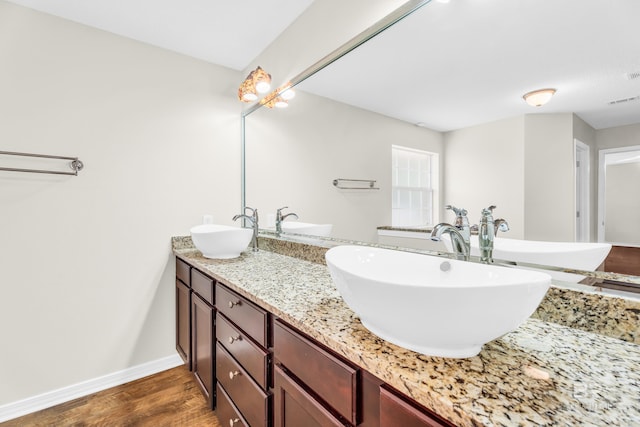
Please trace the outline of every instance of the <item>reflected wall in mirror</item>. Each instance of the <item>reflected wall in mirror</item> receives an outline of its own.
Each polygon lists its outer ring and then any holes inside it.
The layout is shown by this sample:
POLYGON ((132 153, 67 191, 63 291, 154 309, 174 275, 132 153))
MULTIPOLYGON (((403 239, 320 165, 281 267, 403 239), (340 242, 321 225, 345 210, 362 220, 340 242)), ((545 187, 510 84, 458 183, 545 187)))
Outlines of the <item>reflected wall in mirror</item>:
POLYGON ((601 240, 625 246, 637 246, 640 241, 640 198, 636 186, 640 181, 640 145, 614 149, 600 150, 600 165, 599 169, 601 198, 599 202, 600 209, 599 216, 599 236, 601 240), (630 189, 636 194, 630 194, 630 189))
MULTIPOLYGON (((453 222, 453 215, 443 209, 447 203, 468 209, 471 223, 477 222, 482 208, 497 204, 496 216, 508 219, 511 230, 504 236, 519 239, 561 241, 597 241, 598 194, 598 150, 637 144, 640 127, 640 77, 640 42, 631 32, 633 16, 640 15, 640 2, 626 0, 604 5, 597 0, 556 2, 551 0, 476 2, 461 0, 446 4, 432 2, 296 86, 298 95, 287 110, 258 109, 245 118, 246 202, 270 214, 285 204, 305 222, 332 223, 334 237, 378 243, 377 227, 391 225, 392 188, 391 145, 398 145, 440 154, 435 221, 453 222), (533 109, 521 99, 523 93, 550 85, 559 91, 547 105, 533 109), (337 190, 331 183, 335 178, 375 179, 381 190, 337 190), (576 146, 587 147, 587 178, 579 185, 576 178, 576 146), (532 32, 530 22, 544 22, 543 30, 532 32), (580 228, 575 216, 588 219, 585 226, 580 228), (578 192, 586 202, 579 205, 578 192)), ((444 249, 422 239, 427 249, 444 249)))

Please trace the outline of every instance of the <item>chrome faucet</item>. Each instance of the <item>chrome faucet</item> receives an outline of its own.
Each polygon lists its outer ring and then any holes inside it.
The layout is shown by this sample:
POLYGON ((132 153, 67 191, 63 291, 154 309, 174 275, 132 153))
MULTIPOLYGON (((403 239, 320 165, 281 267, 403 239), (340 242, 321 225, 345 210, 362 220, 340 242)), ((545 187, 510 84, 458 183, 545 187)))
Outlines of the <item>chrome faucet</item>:
POLYGON ((509 227, 508 222, 504 219, 493 219, 492 213, 497 206, 494 205, 482 210, 481 215, 480 224, 478 228, 479 244, 481 259, 481 261, 490 263, 493 262, 492 254, 494 245, 494 239, 498 231, 504 232, 509 231, 509 227))
POLYGON ((465 239, 460 230, 455 226, 445 223, 438 223, 433 229, 431 235, 431 240, 436 241, 440 241, 443 233, 448 233, 450 236, 453 248, 457 258, 468 262, 470 253, 470 244, 465 239))
POLYGON ((233 216, 233 221, 243 218, 251 223, 253 229, 252 246, 254 252, 258 251, 258 233, 259 223, 258 214, 258 210, 249 207, 245 207, 245 212, 248 210, 251 214, 251 216, 247 215, 246 213, 233 216))
POLYGON ((451 205, 447 205, 444 207, 448 210, 451 210, 455 213, 456 217, 454 225, 460 232, 464 240, 467 247, 470 247, 470 240, 471 230, 467 216, 467 210, 457 208, 451 205))
POLYGON ((285 215, 282 215, 282 211, 285 209, 289 209, 286 206, 276 210, 276 236, 278 236, 279 237, 282 232, 282 223, 287 217, 292 216, 296 218, 294 219, 298 219, 298 215, 294 213, 289 213, 285 215))

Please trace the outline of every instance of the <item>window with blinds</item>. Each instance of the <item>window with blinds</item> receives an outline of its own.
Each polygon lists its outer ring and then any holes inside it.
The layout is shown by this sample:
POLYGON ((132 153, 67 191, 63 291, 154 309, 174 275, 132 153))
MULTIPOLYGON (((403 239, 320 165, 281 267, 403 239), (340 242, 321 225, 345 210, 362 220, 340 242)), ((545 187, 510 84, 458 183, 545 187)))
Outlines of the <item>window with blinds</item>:
POLYGON ((392 145, 392 226, 433 226, 437 220, 438 180, 438 154, 399 146, 392 145))

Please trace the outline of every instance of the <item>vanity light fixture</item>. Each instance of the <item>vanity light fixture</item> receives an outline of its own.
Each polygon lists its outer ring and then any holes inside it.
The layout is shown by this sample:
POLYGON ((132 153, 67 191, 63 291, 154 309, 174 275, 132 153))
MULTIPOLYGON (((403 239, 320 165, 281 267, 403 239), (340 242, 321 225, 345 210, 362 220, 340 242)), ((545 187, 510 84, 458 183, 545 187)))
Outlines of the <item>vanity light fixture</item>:
POLYGON ((259 66, 254 70, 249 73, 249 74, 241 84, 238 90, 238 99, 244 102, 252 102, 258 99, 258 94, 269 92, 271 81, 271 75, 267 73, 259 66))
POLYGON ((556 92, 556 89, 546 88, 547 89, 542 89, 529 92, 523 95, 523 98, 529 105, 537 107, 541 106, 547 103, 556 92))
POLYGON ((267 97, 261 101, 266 108, 284 108, 288 107, 288 101, 286 100, 281 96, 273 96, 271 97, 267 97))
POLYGON ((289 82, 274 91, 268 96, 267 96, 260 102, 265 106, 269 108, 284 108, 288 107, 288 101, 295 97, 295 90, 291 87, 291 83, 289 82))

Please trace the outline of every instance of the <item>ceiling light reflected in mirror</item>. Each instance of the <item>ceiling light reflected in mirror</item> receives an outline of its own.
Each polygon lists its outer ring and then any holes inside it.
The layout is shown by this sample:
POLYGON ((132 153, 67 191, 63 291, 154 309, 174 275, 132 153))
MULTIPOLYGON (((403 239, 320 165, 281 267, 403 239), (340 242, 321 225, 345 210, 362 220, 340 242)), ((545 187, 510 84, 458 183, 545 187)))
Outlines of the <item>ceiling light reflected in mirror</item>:
POLYGON ((535 107, 539 107, 549 102, 552 97, 556 92, 556 89, 546 88, 548 89, 542 89, 529 92, 523 95, 523 99, 530 105, 535 107))

